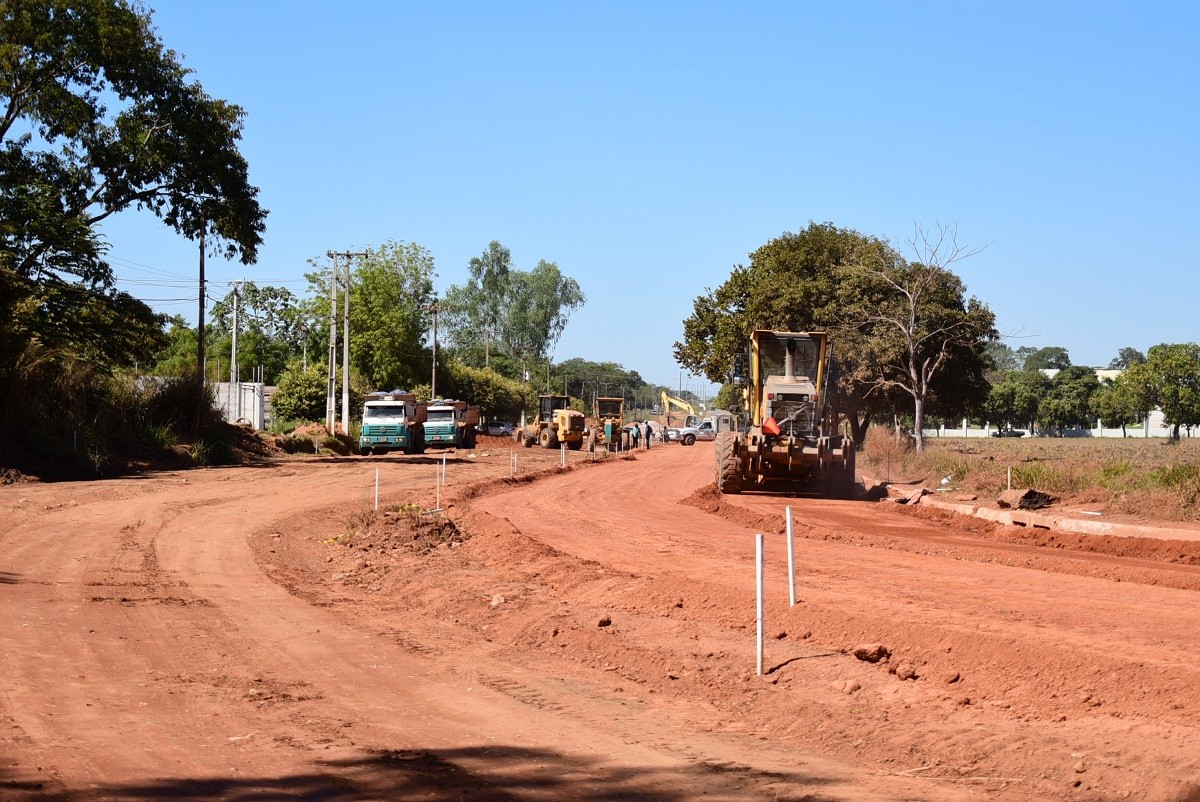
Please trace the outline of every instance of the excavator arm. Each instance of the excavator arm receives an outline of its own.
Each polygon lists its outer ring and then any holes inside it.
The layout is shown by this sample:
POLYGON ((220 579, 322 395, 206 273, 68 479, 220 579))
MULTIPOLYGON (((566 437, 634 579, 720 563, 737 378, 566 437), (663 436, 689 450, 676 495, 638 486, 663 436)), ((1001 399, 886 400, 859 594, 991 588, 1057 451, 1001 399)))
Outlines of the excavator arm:
POLYGON ((684 411, 686 415, 693 416, 696 414, 694 408, 687 402, 681 399, 670 396, 663 390, 661 396, 663 411, 667 419, 667 426, 670 427, 670 410, 672 405, 684 411))

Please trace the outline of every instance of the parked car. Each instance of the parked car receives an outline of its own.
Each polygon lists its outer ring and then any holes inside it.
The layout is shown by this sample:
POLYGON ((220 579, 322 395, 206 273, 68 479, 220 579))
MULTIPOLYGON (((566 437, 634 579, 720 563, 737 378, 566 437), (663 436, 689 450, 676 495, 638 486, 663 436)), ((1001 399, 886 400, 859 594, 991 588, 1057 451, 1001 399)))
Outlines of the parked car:
POLYGON ((1011 428, 1007 428, 1003 429, 1000 429, 992 433, 991 436, 1000 438, 1013 437, 1021 437, 1025 435, 1025 431, 1011 428))
POLYGON ((493 421, 486 422, 483 428, 483 433, 490 436, 507 437, 512 437, 515 427, 511 422, 505 421, 493 421))

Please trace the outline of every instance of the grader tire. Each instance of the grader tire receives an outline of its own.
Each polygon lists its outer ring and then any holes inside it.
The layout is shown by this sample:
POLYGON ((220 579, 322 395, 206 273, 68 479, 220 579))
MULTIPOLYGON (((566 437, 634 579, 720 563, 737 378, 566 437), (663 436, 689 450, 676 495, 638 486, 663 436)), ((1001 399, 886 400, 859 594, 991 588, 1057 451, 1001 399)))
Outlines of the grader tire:
POLYGON ((833 498, 844 499, 853 498, 856 486, 855 465, 855 447, 852 439, 846 438, 842 443, 843 460, 832 465, 829 478, 830 494, 833 498))
POLYGON ((737 440, 732 432, 723 432, 718 435, 715 448, 716 460, 717 489, 720 494, 740 494, 742 484, 741 467, 737 452, 737 440))
POLYGON ((856 487, 856 448, 852 439, 847 438, 843 446, 843 480, 844 498, 854 498, 856 487))
POLYGON ((574 451, 578 451, 582 449, 584 444, 583 438, 578 440, 570 441, 567 442, 568 449, 574 451))
POLYGON ((553 449, 558 447, 558 437, 554 430, 547 427, 541 430, 538 437, 538 442, 544 449, 553 449))

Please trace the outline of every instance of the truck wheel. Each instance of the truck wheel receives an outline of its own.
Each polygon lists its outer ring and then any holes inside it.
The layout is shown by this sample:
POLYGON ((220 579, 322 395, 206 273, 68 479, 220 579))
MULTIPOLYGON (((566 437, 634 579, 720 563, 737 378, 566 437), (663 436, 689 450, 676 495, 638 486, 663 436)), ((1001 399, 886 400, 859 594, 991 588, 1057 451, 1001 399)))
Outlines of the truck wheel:
POLYGON ((468 449, 474 449, 476 444, 476 433, 474 429, 470 427, 468 427, 464 434, 464 447, 468 449))
POLYGON ((696 438, 694 434, 688 433, 690 434, 685 434, 681 440, 681 444, 684 446, 691 446, 695 444, 696 438))
POLYGON ((716 460, 716 481, 718 492, 724 494, 739 494, 742 486, 741 468, 737 448, 737 440, 733 432, 723 432, 718 435, 715 448, 716 460))
POLYGON ((360 450, 360 456, 367 456, 372 454, 372 449, 368 447, 361 447, 360 450))

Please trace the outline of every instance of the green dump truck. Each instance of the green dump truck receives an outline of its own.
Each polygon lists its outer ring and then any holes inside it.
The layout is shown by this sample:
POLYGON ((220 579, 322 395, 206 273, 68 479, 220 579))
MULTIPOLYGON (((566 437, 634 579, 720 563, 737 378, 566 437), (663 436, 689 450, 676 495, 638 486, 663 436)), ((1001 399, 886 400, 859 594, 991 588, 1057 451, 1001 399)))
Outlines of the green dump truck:
POLYGON ((445 399, 431 401, 426 405, 427 416, 424 426, 424 442, 427 447, 449 447, 474 448, 480 416, 480 409, 460 400, 445 399))
POLYGON ((395 390, 388 392, 371 392, 365 397, 362 424, 359 440, 359 450, 362 455, 372 454, 381 455, 393 451, 401 451, 411 454, 423 453, 425 446, 424 424, 426 419, 426 405, 418 402, 414 394, 404 390, 395 390))

